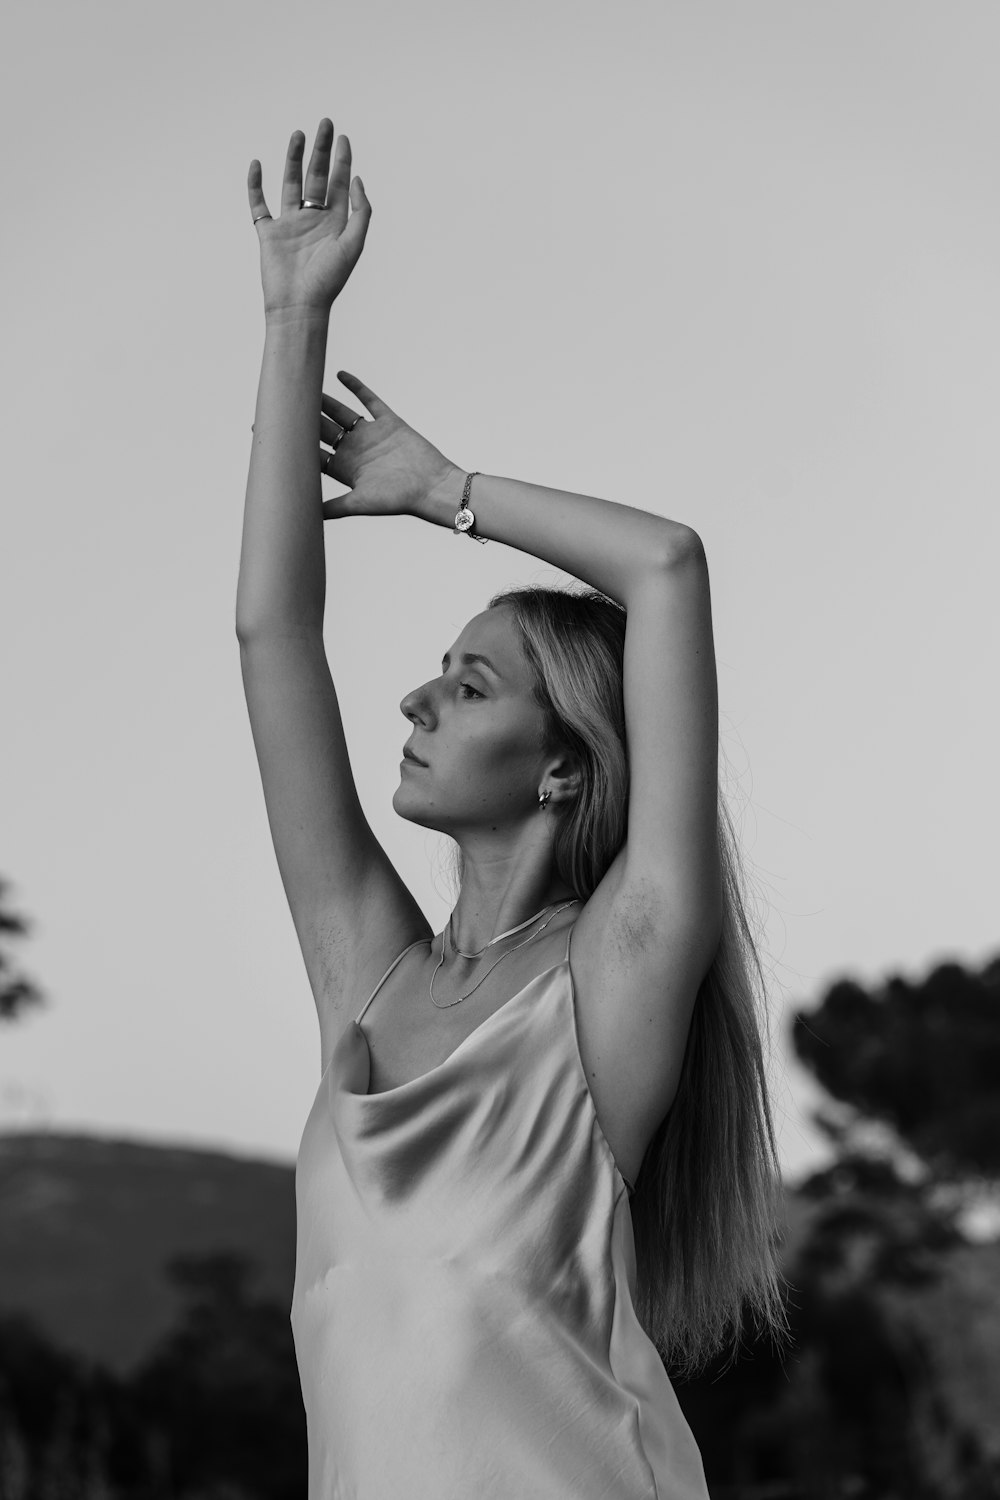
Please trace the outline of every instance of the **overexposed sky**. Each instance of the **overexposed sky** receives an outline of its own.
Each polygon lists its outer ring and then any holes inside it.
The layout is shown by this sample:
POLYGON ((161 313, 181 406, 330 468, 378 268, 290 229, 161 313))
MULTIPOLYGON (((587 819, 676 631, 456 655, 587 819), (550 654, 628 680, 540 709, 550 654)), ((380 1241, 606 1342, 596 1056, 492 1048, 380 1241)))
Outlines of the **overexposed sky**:
MULTIPOLYGON (((318 1035, 311 995, 274 859, 245 708, 233 622, 244 490, 263 330, 257 256, 244 187, 248 160, 259 156, 273 209, 288 135, 329 115, 349 136, 375 212, 363 259, 334 311, 327 370, 353 369, 459 464, 640 505, 695 527, 710 557, 726 782, 759 898, 776 1024, 838 977, 920 976, 946 957, 977 965, 997 951, 997 595, 1000 365, 999 12, 993 3, 663 3, 311 3, 42 3, 8 21, 2 256, 4 495, 0 539, 3 708, 0 870, 34 932, 14 950, 51 1004, 0 1037, 0 1125, 44 1124, 293 1156, 318 1080, 318 1035)), ((544 563, 496 543, 482 549, 409 517, 327 523, 327 640, 360 794, 371 823, 438 930, 448 916, 439 837, 399 820, 389 804, 408 727, 397 706, 501 585, 566 579, 544 563)), ((775 1085, 783 1158, 793 1174, 813 1159, 812 1089, 779 1055, 775 1085)))

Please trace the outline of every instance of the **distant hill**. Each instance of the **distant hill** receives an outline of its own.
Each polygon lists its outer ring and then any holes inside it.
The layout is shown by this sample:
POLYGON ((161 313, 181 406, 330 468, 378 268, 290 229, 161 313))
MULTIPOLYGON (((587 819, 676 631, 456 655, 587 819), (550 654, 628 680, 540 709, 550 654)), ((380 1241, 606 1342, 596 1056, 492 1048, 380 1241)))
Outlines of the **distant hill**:
MULTIPOLYGON (((174 1325, 182 1306, 180 1290, 166 1274, 167 1264, 175 1255, 232 1252, 246 1257, 258 1270, 254 1291, 289 1309, 294 1277, 295 1245, 294 1167, 196 1149, 89 1136, 14 1132, 0 1135, 0 1313, 23 1312, 59 1347, 104 1365, 119 1375, 128 1375, 174 1325)), ((799 1241, 809 1216, 803 1205, 790 1195, 786 1207, 786 1249, 799 1241)))
POLYGON ((204 1255, 229 1251, 246 1256, 259 1271, 253 1290, 289 1308, 294 1274, 295 1234, 294 1168, 207 1151, 84 1136, 16 1133, 0 1134, 0 1313, 27 1314, 55 1345, 99 1363, 121 1375, 129 1374, 175 1324, 181 1306, 178 1292, 165 1273, 168 1260, 179 1254, 204 1255))

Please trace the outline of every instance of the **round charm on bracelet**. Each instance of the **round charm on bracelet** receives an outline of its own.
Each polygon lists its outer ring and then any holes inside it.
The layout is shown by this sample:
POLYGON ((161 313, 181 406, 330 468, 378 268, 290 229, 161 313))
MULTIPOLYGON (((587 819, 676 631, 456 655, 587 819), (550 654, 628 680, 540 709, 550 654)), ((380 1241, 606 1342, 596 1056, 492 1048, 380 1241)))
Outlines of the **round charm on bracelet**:
POLYGON ((458 535, 464 534, 481 544, 486 544, 488 538, 478 536, 472 529, 475 524, 475 516, 469 507, 469 501, 471 493, 472 481, 481 471, 473 471, 466 476, 459 512, 455 515, 453 534, 458 535))
POLYGON ((475 524, 475 514, 465 505, 455 516, 453 534, 457 535, 466 534, 473 540, 485 545, 489 539, 477 535, 472 529, 475 524))

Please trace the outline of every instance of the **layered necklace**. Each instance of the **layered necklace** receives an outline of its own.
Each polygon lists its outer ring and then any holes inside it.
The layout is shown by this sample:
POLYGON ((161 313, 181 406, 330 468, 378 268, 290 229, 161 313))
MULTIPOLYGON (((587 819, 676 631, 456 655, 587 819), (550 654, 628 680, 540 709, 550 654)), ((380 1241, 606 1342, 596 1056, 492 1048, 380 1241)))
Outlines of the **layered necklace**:
POLYGON ((468 959, 479 959, 492 946, 532 925, 550 909, 552 902, 524 922, 494 938, 482 949, 472 953, 466 953, 455 945, 452 931, 453 911, 443 932, 441 956, 430 980, 429 992, 432 1003, 438 1008, 450 1008, 470 996, 501 961, 512 953, 536 938, 559 912, 578 902, 579 898, 572 899, 556 907, 536 931, 523 941, 499 956, 470 990, 456 1000, 442 1004, 434 1000, 433 989, 434 979, 447 955, 449 942, 455 955, 468 959))

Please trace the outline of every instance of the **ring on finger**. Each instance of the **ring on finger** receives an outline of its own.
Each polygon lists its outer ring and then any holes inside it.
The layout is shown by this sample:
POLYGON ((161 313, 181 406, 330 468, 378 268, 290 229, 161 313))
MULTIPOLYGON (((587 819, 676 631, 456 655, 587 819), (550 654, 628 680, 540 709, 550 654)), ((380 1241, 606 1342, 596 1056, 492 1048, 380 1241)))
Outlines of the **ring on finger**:
POLYGON ((304 198, 300 200, 300 209, 309 208, 327 211, 328 205, 324 202, 304 198))
POLYGON ((335 440, 330 444, 331 448, 334 452, 346 435, 352 432, 363 419, 359 414, 349 426, 342 426, 339 434, 335 440))

